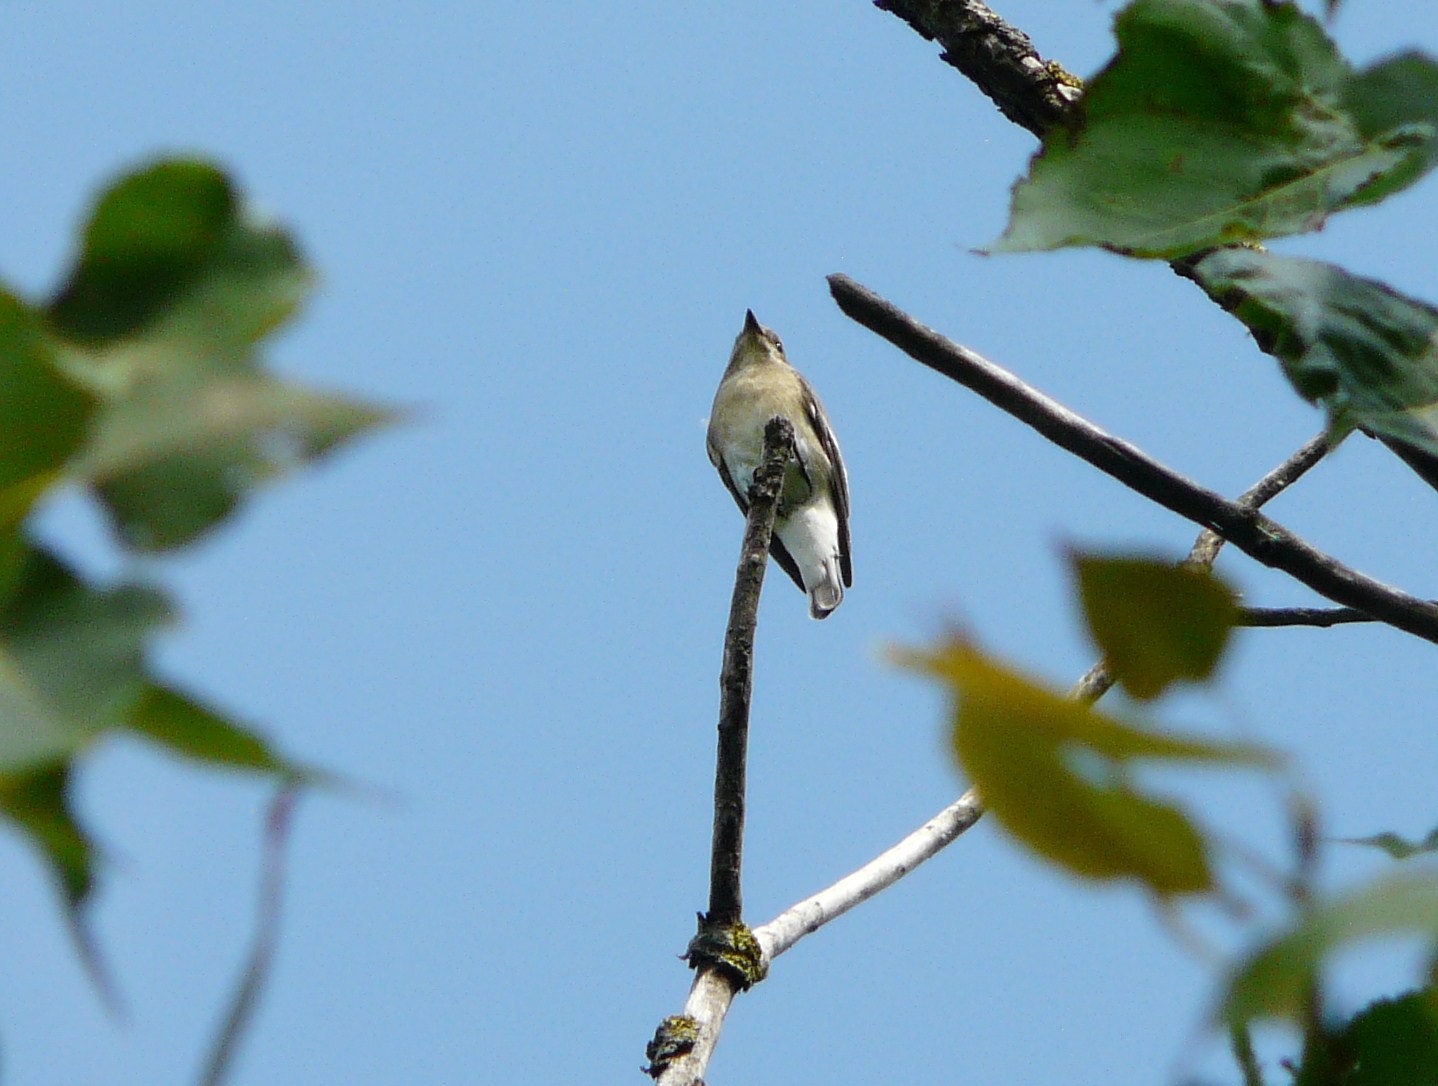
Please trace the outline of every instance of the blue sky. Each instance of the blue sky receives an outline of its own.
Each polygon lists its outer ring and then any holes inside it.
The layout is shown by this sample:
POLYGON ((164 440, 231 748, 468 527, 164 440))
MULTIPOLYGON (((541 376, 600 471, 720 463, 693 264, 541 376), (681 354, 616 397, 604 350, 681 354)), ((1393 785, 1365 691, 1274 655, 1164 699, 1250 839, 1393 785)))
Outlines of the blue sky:
MULTIPOLYGON (((906 26, 864 2, 576 5, 520 5, 159 4, 10 6, 0 77, 12 165, 0 181, 0 270, 26 293, 42 295, 67 267, 79 218, 101 182, 159 152, 199 152, 231 168, 248 194, 293 225, 322 278, 319 293, 271 352, 283 373, 411 408, 410 421, 265 494, 223 532, 176 557, 126 564, 78 498, 46 511, 46 534, 91 569, 172 586, 187 616, 162 649, 162 669, 264 730, 295 755, 378 787, 385 799, 309 796, 297 814, 281 955, 235 1076, 236 1083, 506 1082, 573 1079, 639 1083, 644 1041, 688 990, 679 954, 705 901, 718 657, 742 522, 703 453, 704 417, 746 306, 774 328, 827 403, 852 476, 855 585, 838 614, 817 625, 792 586, 774 576, 762 606, 754 705, 745 904, 754 923, 834 880, 922 822, 963 787, 943 752, 939 693, 881 662, 883 645, 927 639, 955 620, 1023 667, 1065 685, 1091 663, 1060 557, 1067 543, 1184 552, 1194 532, 848 322, 829 299, 823 276, 841 270, 1207 486, 1236 494, 1320 427, 1237 325, 1161 266, 1084 253, 985 259, 1033 145, 906 26)), ((710 1082, 1150 1083, 1209 1064, 1200 1026, 1216 977, 1167 933, 1137 891, 1080 885, 1026 857, 987 821, 924 870, 792 951, 731 1016, 710 1082)), ((128 1011, 110 1020, 66 947, 48 882, 20 842, 0 837, 6 908, 0 963, 0 1069, 8 1083, 149 1084, 192 1081, 249 939, 265 787, 116 742, 95 753, 81 781, 80 806, 110 853, 94 916, 128 1011)), ((1432 647, 1383 628, 1244 634, 1216 692, 1177 699, 1165 719, 1292 748, 1334 835, 1426 831, 1435 820, 1431 772, 1432 647)), ((1438 497, 1374 443, 1355 438, 1271 510, 1279 520, 1366 572, 1431 597, 1438 497)), ((1280 250, 1334 260, 1432 300, 1433 180, 1383 206, 1343 217, 1280 250)), ((1009 0, 998 6, 1052 57, 1087 75, 1106 59, 1111 5, 1009 0)), ((1205 777, 1174 784, 1216 823, 1278 856, 1283 839, 1278 794, 1270 784, 1205 777)), ((1359 62, 1412 44, 1438 50, 1438 13, 1429 4, 1349 0, 1335 34, 1359 62)), ((1339 978, 1349 1005, 1405 976, 1402 955, 1358 955, 1339 978)), ((1255 603, 1312 603, 1306 592, 1230 553, 1220 563, 1255 603)), ((1383 868, 1381 857, 1335 849, 1325 875, 1334 887, 1383 868)), ((1219 946, 1240 946, 1223 918, 1198 909, 1192 923, 1219 946)))

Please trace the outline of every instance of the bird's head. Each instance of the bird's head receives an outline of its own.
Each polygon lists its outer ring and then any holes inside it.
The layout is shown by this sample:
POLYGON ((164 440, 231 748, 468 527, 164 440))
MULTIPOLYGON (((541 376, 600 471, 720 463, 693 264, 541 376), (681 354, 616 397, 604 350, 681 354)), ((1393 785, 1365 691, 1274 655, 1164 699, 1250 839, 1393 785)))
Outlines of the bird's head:
POLYGON ((776 362, 787 364, 782 344, 776 333, 760 325, 752 310, 747 310, 743 328, 736 339, 730 362, 730 367, 776 362))

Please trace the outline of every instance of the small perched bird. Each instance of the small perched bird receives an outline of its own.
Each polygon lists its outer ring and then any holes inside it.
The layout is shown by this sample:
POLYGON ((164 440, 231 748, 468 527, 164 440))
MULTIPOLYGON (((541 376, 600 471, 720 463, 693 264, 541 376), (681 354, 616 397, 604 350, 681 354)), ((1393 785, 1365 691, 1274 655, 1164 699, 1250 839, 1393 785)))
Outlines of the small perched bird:
POLYGON ((788 362, 778 335, 760 325, 750 309, 715 396, 707 433, 707 453, 742 511, 747 514, 753 476, 762 459, 765 426, 775 416, 784 416, 794 428, 797 457, 786 472, 780 496, 770 550, 777 563, 809 597, 811 618, 824 619, 843 601, 844 588, 852 585, 847 477, 840 450, 824 410, 811 386, 788 362))

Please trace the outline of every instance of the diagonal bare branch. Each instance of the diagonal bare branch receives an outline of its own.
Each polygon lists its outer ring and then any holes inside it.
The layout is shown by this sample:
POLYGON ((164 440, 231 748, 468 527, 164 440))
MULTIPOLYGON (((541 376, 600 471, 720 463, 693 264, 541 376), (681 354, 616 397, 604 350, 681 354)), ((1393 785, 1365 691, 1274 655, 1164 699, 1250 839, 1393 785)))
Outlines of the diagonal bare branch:
POLYGON ((1264 565, 1286 573, 1329 600, 1357 608, 1390 625, 1438 644, 1438 606, 1383 584, 1348 567, 1310 545, 1274 521, 1198 485, 1158 463, 1136 447, 1109 434, 981 356, 946 339, 863 286, 842 275, 829 276, 830 290, 845 313, 917 360, 960 383, 1038 431, 1043 436, 1151 500, 1215 532, 1264 565))

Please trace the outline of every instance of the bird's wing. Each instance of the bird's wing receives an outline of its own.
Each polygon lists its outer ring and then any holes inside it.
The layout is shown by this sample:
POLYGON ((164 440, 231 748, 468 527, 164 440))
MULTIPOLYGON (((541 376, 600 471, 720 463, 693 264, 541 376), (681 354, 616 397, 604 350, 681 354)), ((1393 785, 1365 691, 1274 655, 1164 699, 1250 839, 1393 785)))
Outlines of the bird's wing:
MULTIPOLYGON (((780 539, 777 533, 772 533, 770 544, 770 553, 780 567, 802 591, 806 591, 798 565, 780 539)), ((748 497, 740 492, 734 481, 723 458, 712 444, 708 444, 709 456, 719 473, 724 484, 735 500, 741 512, 747 517, 749 508, 748 497)), ((847 529, 841 527, 841 534, 847 541, 847 529)))
POLYGON ((827 415, 810 384, 801 377, 804 399, 804 409, 832 466, 829 474, 831 494, 838 522, 841 571, 844 587, 852 587, 852 568, 849 525, 849 490, 846 470, 836 438, 827 420, 827 415))

